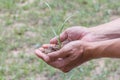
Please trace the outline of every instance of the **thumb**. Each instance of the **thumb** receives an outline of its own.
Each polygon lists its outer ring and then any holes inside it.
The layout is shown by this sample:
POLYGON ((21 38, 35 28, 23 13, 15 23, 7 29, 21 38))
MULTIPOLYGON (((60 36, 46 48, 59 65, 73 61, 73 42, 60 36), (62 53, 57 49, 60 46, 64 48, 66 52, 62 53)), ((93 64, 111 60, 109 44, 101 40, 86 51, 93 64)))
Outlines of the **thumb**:
MULTIPOLYGON (((65 41, 68 37, 68 33, 67 35, 66 31, 65 31, 61 33, 60 36, 60 40, 61 42, 65 41)), ((50 44, 57 44, 58 42, 57 38, 59 37, 55 37, 50 40, 50 44)))

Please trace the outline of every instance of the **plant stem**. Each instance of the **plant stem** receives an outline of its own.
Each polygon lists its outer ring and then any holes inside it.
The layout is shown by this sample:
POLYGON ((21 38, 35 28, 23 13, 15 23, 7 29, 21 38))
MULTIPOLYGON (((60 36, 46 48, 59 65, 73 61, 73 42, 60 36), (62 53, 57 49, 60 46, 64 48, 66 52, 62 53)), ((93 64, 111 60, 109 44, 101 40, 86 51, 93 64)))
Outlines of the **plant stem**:
MULTIPOLYGON (((51 27, 53 32, 55 36, 58 36, 57 39, 59 47, 59 50, 61 48, 62 44, 60 39, 60 35, 63 30, 65 26, 65 23, 74 15, 70 15, 72 16, 67 17, 64 21, 62 25, 60 27, 60 31, 59 29, 58 34, 53 27, 51 27)), ((46 2, 45 3, 49 9, 53 16, 53 11, 49 4, 46 2)))

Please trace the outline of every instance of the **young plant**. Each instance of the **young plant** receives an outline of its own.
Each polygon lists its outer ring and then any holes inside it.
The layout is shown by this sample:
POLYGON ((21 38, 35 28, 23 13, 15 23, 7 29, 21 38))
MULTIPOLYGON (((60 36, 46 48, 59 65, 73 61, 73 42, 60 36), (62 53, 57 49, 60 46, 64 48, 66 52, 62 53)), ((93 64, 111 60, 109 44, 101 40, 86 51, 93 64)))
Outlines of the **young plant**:
POLYGON ((58 26, 59 31, 57 33, 53 27, 51 27, 51 28, 55 36, 56 38, 57 36, 57 39, 59 47, 60 49, 62 46, 62 44, 60 40, 60 35, 62 32, 65 26, 65 23, 74 15, 70 15, 72 16, 67 17, 64 21, 62 25, 58 26))
MULTIPOLYGON (((53 33, 55 36, 56 38, 57 36, 58 45, 56 45, 55 47, 51 47, 47 48, 50 49, 44 53, 47 53, 52 52, 58 50, 62 47, 62 43, 60 39, 60 35, 62 32, 64 28, 66 23, 73 15, 72 15, 68 17, 64 20, 64 22, 59 26, 58 27, 58 31, 56 31, 51 25, 51 29, 53 33)), ((46 5, 49 9, 53 16, 54 14, 55 16, 54 12, 50 6, 46 1, 45 3, 46 5)))

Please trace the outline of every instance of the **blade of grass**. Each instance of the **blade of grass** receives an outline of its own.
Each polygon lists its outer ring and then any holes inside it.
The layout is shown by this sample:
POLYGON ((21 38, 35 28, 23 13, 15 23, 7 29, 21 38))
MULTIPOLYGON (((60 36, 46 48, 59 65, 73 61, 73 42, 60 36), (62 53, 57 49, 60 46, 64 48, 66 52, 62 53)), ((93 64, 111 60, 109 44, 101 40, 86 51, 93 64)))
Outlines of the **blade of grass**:
MULTIPOLYGON (((51 27, 52 31, 56 37, 59 37, 57 38, 58 44, 60 49, 62 44, 61 44, 61 41, 60 41, 60 35, 62 31, 63 31, 65 24, 70 18, 73 17, 74 15, 72 15, 68 17, 64 20, 63 24, 60 26, 60 29, 58 30, 58 32, 55 31, 55 29, 53 27, 51 27)), ((44 2, 51 12, 51 13, 53 13, 52 9, 50 6, 47 2, 44 2)), ((52 14, 53 15, 53 14, 52 14)), ((59 28, 59 27, 58 28, 59 28)))
MULTIPOLYGON (((59 36, 53 27, 51 27, 52 31, 56 37, 60 37, 59 36)), ((60 49, 61 47, 61 43, 60 38, 57 38, 58 43, 59 47, 60 49)))
POLYGON ((47 2, 44 2, 51 12, 52 12, 52 8, 50 6, 47 2))
MULTIPOLYGON (((60 37, 59 38, 60 34, 61 33, 57 34, 57 33, 53 27, 51 27, 52 31, 56 37, 59 37, 57 39, 59 47, 60 48, 61 48, 61 44, 60 37)), ((48 3, 46 2, 44 2, 47 6, 52 14, 53 16, 53 12, 52 9, 48 3)))
POLYGON ((60 34, 64 28, 65 24, 70 18, 74 16, 75 15, 72 15, 66 18, 61 26, 58 34, 60 34))
POLYGON ((53 32, 55 36, 59 36, 58 35, 54 28, 51 26, 52 32, 53 32))
POLYGON ((63 30, 65 26, 65 24, 70 18, 74 16, 75 15, 70 15, 72 16, 67 17, 64 21, 62 25, 61 24, 60 29, 58 33, 58 42, 60 49, 62 45, 60 39, 60 35, 63 30))

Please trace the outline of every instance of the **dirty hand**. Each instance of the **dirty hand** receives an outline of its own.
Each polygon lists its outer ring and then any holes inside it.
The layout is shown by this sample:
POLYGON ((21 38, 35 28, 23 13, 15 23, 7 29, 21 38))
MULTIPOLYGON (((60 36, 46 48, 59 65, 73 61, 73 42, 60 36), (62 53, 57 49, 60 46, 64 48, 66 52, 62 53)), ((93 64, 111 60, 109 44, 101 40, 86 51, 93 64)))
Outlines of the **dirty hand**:
POLYGON ((85 62, 94 58, 94 53, 93 53, 89 50, 92 50, 92 47, 89 43, 81 41, 73 41, 67 44, 59 50, 51 53, 47 54, 42 53, 42 49, 41 51, 42 48, 41 48, 37 50, 36 49, 36 54, 39 58, 43 59, 46 63, 54 67, 59 69, 64 72, 67 72, 80 65, 85 62))

